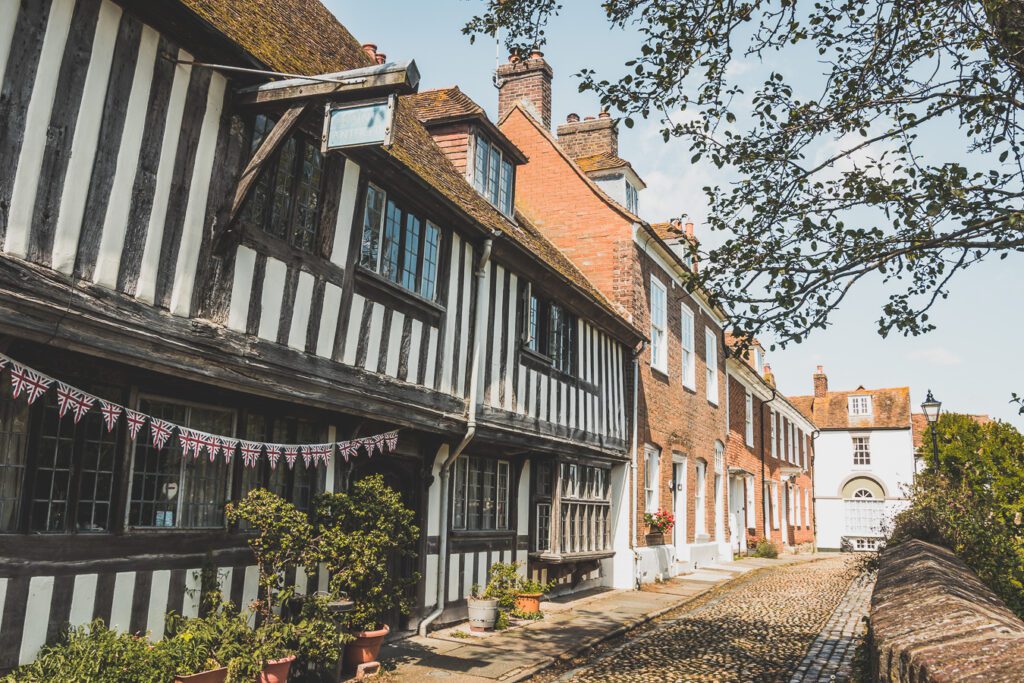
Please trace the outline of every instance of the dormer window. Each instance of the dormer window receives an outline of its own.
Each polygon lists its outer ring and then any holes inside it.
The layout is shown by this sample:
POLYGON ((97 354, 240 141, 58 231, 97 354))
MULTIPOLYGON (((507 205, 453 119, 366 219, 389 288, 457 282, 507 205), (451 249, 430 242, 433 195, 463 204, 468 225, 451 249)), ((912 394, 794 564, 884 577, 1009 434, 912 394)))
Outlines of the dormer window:
POLYGON ((626 209, 634 214, 638 214, 639 200, 639 193, 636 187, 630 182, 626 181, 626 209))
POLYGON ((482 135, 476 134, 475 139, 474 170, 473 174, 474 188, 505 215, 511 217, 513 212, 513 200, 514 166, 504 155, 499 147, 495 145, 482 135))
POLYGON ((870 395, 864 395, 862 396, 852 396, 848 398, 849 414, 852 416, 864 416, 871 415, 872 411, 871 406, 871 399, 870 395))

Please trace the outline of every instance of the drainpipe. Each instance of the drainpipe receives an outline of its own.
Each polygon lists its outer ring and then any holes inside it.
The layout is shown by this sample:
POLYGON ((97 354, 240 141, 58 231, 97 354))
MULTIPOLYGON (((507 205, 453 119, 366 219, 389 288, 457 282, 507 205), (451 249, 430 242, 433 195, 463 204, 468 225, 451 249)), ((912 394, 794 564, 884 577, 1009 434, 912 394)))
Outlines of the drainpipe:
MULTIPOLYGON (((770 543, 771 524, 767 516, 765 495, 770 495, 765 493, 766 465, 766 453, 765 434, 766 430, 765 417, 765 407, 777 398, 777 389, 772 387, 772 395, 770 399, 762 402, 762 437, 760 446, 761 474, 761 485, 763 525, 767 530, 766 538, 770 543)), ((769 428, 767 432, 770 437, 771 433, 769 428)))
POLYGON ((646 346, 646 341, 641 341, 639 347, 633 351, 633 390, 631 450, 630 477, 629 485, 630 491, 630 528, 629 547, 633 553, 633 570, 634 582, 639 588, 639 579, 637 572, 638 551, 636 549, 637 511, 637 481, 638 459, 638 400, 639 378, 639 359, 646 346))
POLYGON ((812 452, 809 456, 809 475, 811 482, 811 488, 812 516, 814 523, 812 528, 813 532, 812 541, 812 552, 817 553, 817 521, 815 475, 814 475, 816 464, 816 441, 821 433, 820 429, 814 429, 811 435, 812 445, 812 452))
POLYGON ((493 238, 487 238, 475 273, 476 283, 476 301, 469 395, 469 403, 466 433, 458 445, 450 453, 442 465, 440 474, 439 521, 440 527, 438 553, 438 571, 436 605, 435 610, 420 622, 418 630, 420 637, 426 637, 429 626, 443 613, 447 573, 447 544, 449 515, 447 509, 449 483, 451 468, 476 434, 476 420, 479 384, 479 369, 481 349, 481 339, 484 333, 483 322, 487 316, 481 312, 485 308, 481 305, 487 294, 487 267, 489 263, 492 249, 493 238))

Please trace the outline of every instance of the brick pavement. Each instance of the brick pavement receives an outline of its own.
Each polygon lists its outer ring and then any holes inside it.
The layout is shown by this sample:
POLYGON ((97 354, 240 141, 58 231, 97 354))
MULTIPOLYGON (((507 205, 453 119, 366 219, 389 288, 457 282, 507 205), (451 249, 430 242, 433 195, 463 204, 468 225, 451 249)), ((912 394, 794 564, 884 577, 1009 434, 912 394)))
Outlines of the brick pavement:
POLYGON ((810 563, 782 567, 740 578, 696 601, 667 614, 657 623, 629 635, 623 644, 596 657, 582 667, 566 672, 559 679, 578 683, 603 682, 621 683, 677 681, 752 682, 785 682, 802 662, 809 646, 827 625, 857 574, 856 559, 847 555, 831 557, 810 563))
POLYGON ((875 578, 874 574, 863 574, 854 580, 822 630, 815 639, 797 670, 790 679, 790 683, 817 683, 821 681, 845 682, 851 680, 854 653, 867 632, 864 619, 868 614, 875 578))

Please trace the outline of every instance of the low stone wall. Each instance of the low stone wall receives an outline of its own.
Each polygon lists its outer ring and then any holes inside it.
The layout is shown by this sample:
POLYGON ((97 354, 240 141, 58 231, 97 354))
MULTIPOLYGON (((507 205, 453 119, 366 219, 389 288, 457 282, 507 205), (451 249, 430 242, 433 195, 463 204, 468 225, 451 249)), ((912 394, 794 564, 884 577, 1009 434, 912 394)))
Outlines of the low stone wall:
POLYGON ((948 549, 920 541, 912 541, 887 549, 882 553, 877 580, 871 602, 869 636, 876 679, 888 683, 935 683, 951 681, 966 681, 991 683, 1024 681, 1024 625, 974 573, 948 549))

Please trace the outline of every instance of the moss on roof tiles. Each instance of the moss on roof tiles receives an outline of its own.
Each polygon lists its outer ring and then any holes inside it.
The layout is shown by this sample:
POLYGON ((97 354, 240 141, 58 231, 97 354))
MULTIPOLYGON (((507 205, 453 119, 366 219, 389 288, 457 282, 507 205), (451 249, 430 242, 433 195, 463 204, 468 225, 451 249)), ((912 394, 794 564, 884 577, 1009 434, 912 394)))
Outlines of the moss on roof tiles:
POLYGON ((475 116, 484 115, 484 110, 474 101, 456 86, 452 87, 424 91, 408 97, 415 107, 417 118, 421 121, 427 123, 440 120, 456 118, 466 116, 475 116))
MULTIPOLYGON (((372 62, 357 40, 319 0, 181 0, 184 5, 269 68, 278 71, 307 75, 323 74, 368 66, 372 62)), ((474 190, 435 143, 417 117, 416 95, 398 97, 393 133, 393 143, 386 151, 483 226, 493 231, 500 231, 515 240, 582 291, 629 328, 634 329, 581 272, 555 247, 534 228, 525 229, 503 215, 474 190)))

